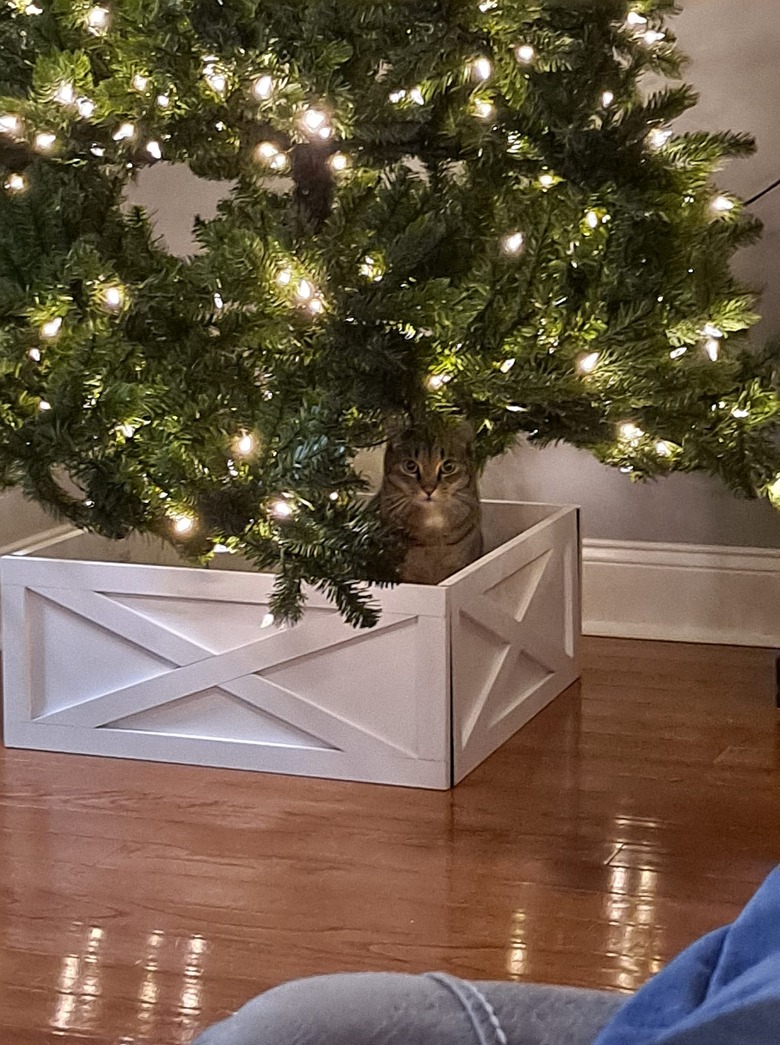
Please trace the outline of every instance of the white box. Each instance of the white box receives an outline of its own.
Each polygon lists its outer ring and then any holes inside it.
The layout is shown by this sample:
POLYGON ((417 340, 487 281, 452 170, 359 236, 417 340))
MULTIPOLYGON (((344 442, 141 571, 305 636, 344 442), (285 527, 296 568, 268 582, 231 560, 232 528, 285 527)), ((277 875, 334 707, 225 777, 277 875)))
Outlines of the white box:
POLYGON ((487 551, 482 558, 436 587, 409 584, 374 592, 383 614, 374 630, 353 630, 323 596, 311 591, 304 619, 295 627, 277 627, 265 619, 274 575, 237 571, 231 556, 220 556, 220 569, 81 560, 82 556, 160 558, 154 547, 141 541, 114 543, 77 532, 51 549, 54 559, 18 554, 2 558, 5 736, 7 746, 445 789, 457 783, 577 678, 580 626, 580 549, 577 508, 486 500, 483 506, 487 551))

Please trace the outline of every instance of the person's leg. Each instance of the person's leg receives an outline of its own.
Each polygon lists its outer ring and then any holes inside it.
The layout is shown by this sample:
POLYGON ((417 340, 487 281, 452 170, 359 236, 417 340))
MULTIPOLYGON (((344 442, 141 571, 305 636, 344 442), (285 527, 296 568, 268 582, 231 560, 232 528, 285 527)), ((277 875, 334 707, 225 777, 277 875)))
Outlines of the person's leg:
POLYGON ((287 983, 251 1001, 230 1019, 205 1031, 192 1045, 590 1045, 624 1000, 621 996, 573 989, 506 983, 471 983, 440 974, 420 976, 375 973, 324 976, 287 983))

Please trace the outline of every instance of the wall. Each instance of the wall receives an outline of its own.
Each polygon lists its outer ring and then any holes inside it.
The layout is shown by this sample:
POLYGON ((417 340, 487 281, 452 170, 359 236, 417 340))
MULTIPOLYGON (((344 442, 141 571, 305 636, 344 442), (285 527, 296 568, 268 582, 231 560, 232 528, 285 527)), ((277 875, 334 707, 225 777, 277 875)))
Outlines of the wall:
MULTIPOLYGON (((651 485, 633 485, 624 475, 602 466, 584 452, 561 446, 539 451, 526 446, 492 464, 484 479, 486 494, 582 504, 584 535, 598 538, 780 548, 780 514, 765 503, 740 501, 727 493, 718 482, 703 476, 676 476, 651 485)), ((757 158, 732 164, 720 177, 722 186, 749 197, 780 175, 780 77, 776 74, 780 42, 780 0, 688 0, 675 25, 683 48, 693 58, 686 78, 701 91, 701 104, 677 125, 681 128, 729 128, 754 132, 760 144, 757 158)), ((132 198, 157 211, 159 225, 172 249, 183 254, 192 248, 188 228, 194 213, 213 214, 223 188, 196 180, 185 170, 174 170, 161 165, 147 173, 132 198)), ((764 241, 737 259, 738 274, 763 291, 761 337, 780 330, 780 189, 756 205, 755 212, 767 223, 764 241)), ((6 543, 6 527, 17 531, 40 517, 29 508, 21 510, 16 495, 7 495, 0 499, 0 545, 6 543)))

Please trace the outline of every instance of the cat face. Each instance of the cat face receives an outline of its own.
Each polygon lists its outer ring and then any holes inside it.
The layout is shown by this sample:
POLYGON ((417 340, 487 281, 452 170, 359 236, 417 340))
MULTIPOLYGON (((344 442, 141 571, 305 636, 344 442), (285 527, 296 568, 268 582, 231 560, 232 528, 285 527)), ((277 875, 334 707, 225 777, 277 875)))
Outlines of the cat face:
POLYGON ((442 502, 458 498, 467 492, 473 492, 476 477, 475 469, 468 442, 451 440, 448 445, 444 443, 428 445, 403 437, 389 443, 385 460, 385 485, 390 487, 397 493, 418 502, 442 502))

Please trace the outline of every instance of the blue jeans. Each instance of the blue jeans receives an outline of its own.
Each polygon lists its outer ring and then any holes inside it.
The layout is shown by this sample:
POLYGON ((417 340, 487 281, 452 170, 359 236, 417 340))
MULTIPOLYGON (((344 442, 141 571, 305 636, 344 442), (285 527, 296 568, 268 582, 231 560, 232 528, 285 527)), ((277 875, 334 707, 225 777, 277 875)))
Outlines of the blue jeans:
POLYGON ((420 975, 370 973, 323 976, 286 983, 252 1000, 231 1018, 205 1031, 192 1045, 590 1045, 625 1000, 621 995, 575 989, 495 982, 469 982, 439 973, 420 975))

